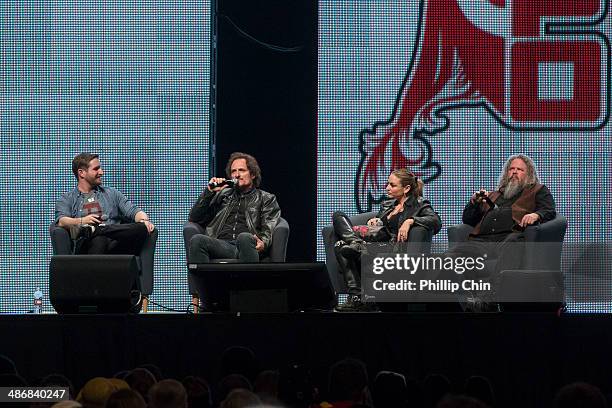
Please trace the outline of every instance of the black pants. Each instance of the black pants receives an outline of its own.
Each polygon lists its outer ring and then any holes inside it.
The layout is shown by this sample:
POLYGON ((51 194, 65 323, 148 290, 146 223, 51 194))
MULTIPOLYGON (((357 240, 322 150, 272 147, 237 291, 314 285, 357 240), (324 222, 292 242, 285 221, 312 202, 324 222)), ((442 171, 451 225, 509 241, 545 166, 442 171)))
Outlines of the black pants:
POLYGON ((439 277, 456 281, 461 281, 465 279, 480 280, 491 284, 492 290, 484 291, 472 291, 472 294, 476 296, 482 300, 490 303, 495 302, 496 293, 498 289, 500 280, 500 273, 505 270, 513 270, 520 269, 524 252, 524 234, 521 232, 514 232, 509 234, 501 234, 497 236, 472 237, 466 241, 458 243, 446 252, 437 256, 448 257, 470 257, 475 258, 482 257, 486 254, 485 268, 479 271, 475 270, 467 271, 463 274, 459 275, 453 271, 440 271, 439 277))
MULTIPOLYGON (((524 235, 521 231, 497 236, 472 237, 466 241, 457 244, 447 251, 444 255, 454 257, 464 256, 479 257, 486 253, 489 261, 496 260, 494 270, 487 271, 487 274, 497 274, 504 270, 520 269, 524 250, 524 235)), ((473 278, 478 278, 478 276, 473 276, 473 278)))
POLYGON ((90 237, 80 237, 77 241, 75 251, 78 254, 114 254, 139 255, 146 239, 148 236, 148 231, 145 223, 131 223, 129 224, 115 224, 103 226, 98 226, 90 237))
POLYGON ((197 234, 192 237, 189 244, 189 257, 190 263, 209 263, 211 258, 216 259, 222 258, 237 259, 241 262, 246 263, 255 263, 260 261, 259 254, 256 248, 256 240, 253 234, 246 232, 241 232, 235 241, 230 241, 213 238, 203 234, 197 234))

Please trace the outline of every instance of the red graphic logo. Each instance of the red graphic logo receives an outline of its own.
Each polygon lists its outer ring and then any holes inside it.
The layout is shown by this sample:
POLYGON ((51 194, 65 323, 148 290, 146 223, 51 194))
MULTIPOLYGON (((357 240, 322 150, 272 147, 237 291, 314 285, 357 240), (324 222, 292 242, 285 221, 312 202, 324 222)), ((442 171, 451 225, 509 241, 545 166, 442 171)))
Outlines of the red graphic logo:
POLYGON ((468 107, 484 107, 505 127, 515 130, 556 131, 599 130, 607 123, 609 115, 610 47, 607 37, 594 27, 605 19, 610 0, 421 0, 416 46, 390 118, 360 132, 361 159, 355 185, 357 204, 360 211, 370 211, 374 203, 380 203, 387 176, 394 169, 407 167, 428 183, 440 175, 442 167, 434 159, 428 139, 448 128, 449 120, 444 111, 468 107))

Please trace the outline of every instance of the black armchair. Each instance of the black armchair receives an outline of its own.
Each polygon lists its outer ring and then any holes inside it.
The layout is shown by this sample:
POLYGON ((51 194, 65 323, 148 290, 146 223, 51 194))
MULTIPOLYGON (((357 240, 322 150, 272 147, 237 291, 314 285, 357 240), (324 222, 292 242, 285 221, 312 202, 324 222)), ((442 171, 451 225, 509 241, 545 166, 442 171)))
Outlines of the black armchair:
MULTIPOLYGON (((557 312, 563 303, 563 294, 561 289, 563 285, 563 278, 561 268, 561 257, 563 241, 567 227, 567 218, 558 214, 555 219, 548 222, 527 227, 524 232, 525 238, 525 244, 521 265, 518 270, 506 270, 500 271, 497 292, 497 298, 502 300, 502 306, 503 310, 528 311, 534 310, 557 312)), ((466 241, 474 227, 464 224, 460 224, 448 227, 449 247, 452 248, 453 244, 466 241)), ((496 259, 485 260, 485 269, 488 274, 496 270, 496 259)))
MULTIPOLYGON (((290 230, 288 222, 281 217, 273 231, 272 236, 270 249, 266 256, 260 260, 263 262, 285 262, 288 241, 290 230)), ((205 234, 204 230, 199 224, 192 222, 188 222, 184 224, 183 231, 184 245, 186 253, 187 264, 189 264, 189 244, 192 237, 197 234, 205 234)), ((198 298, 190 275, 188 275, 188 279, 189 291, 192 295, 194 305, 197 306, 198 298)), ((212 259, 211 263, 235 263, 239 261, 235 259, 212 259)))
MULTIPOLYGON (((153 290, 154 264, 154 256, 156 244, 158 236, 158 231, 156 227, 149 235, 143 246, 138 258, 141 270, 140 274, 141 292, 143 296, 142 308, 143 312, 147 313, 148 301, 148 297, 152 294, 153 290)), ((67 230, 63 227, 59 227, 56 223, 52 223, 49 229, 54 255, 69 255, 73 254, 73 242, 67 230)))
MULTIPOLYGON (((526 243, 546 243, 545 247, 534 245, 526 245, 523 259, 522 268, 532 270, 542 270, 557 271, 561 269, 561 254, 563 242, 567 226, 567 220, 563 215, 558 215, 553 220, 540 224, 529 226, 524 231, 526 243), (542 254, 541 249, 546 248, 546 254, 542 254)), ((466 241, 474 228, 466 224, 459 224, 447 227, 448 235, 449 245, 452 249, 453 244, 466 241)))
MULTIPOLYGON (((338 239, 334 232, 333 225, 327 225, 322 229, 322 233, 326 256, 326 263, 329 275, 335 291, 338 293, 346 292, 347 290, 344 280, 340 274, 338 269, 338 265, 334 251, 334 246, 338 239)), ((418 226, 413 226, 410 230, 408 241, 410 245, 410 249, 418 253, 429 254, 431 249, 431 245, 433 233, 425 228, 418 226)), ((378 212, 368 212, 359 214, 349 217, 353 225, 365 225, 368 219, 375 218, 378 212)))

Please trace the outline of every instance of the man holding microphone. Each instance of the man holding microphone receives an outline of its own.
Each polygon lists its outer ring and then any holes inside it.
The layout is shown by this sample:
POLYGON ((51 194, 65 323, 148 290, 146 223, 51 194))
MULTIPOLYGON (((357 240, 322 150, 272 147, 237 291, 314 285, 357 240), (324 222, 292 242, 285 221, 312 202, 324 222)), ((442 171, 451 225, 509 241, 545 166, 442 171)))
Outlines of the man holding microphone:
POLYGON ((255 158, 245 153, 235 152, 230 155, 226 168, 226 178, 215 177, 211 178, 207 187, 193 206, 189 215, 189 221, 197 223, 204 228, 206 234, 195 234, 189 242, 189 263, 207 263, 216 258, 230 258, 237 259, 241 262, 259 262, 260 256, 270 248, 272 233, 280 218, 281 212, 275 195, 259 189, 261 181, 261 171, 255 158))

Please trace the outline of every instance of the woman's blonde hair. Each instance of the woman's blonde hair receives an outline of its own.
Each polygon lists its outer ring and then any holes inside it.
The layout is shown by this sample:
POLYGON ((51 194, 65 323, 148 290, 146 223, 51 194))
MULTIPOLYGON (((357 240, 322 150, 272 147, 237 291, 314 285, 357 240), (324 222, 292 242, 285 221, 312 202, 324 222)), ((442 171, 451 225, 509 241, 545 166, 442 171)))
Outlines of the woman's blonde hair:
POLYGON ((409 194, 418 197, 422 196, 423 190, 424 182, 413 173, 404 167, 400 169, 394 170, 391 174, 397 177, 403 187, 410 186, 409 194))

